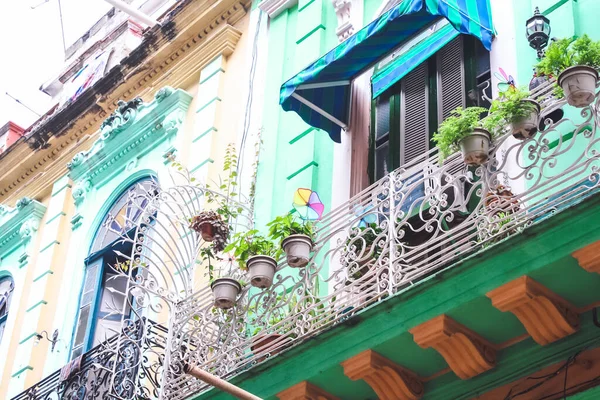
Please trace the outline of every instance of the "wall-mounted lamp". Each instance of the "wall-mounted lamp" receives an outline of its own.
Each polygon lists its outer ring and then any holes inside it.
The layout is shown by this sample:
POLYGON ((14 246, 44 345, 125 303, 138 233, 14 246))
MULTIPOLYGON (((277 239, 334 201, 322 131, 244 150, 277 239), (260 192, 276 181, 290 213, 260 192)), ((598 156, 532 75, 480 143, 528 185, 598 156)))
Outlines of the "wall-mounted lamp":
POLYGON ((526 23, 526 33, 527 39, 531 47, 537 51, 538 58, 542 58, 544 55, 544 49, 547 45, 549 40, 551 31, 550 20, 540 13, 539 8, 536 6, 533 17, 529 18, 526 23))
POLYGON ((38 334, 36 334, 36 336, 34 340, 34 346, 37 346, 44 337, 47 340, 51 343, 51 352, 53 352, 56 344, 58 342, 58 338, 59 332, 56 328, 52 335, 52 339, 49 338, 48 334, 45 330, 38 334))

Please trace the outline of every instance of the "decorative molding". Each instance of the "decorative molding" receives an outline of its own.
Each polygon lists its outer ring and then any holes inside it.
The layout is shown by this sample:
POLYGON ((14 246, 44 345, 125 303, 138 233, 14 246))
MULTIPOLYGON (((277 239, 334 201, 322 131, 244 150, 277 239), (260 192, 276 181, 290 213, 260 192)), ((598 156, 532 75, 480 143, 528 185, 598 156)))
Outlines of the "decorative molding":
POLYGON ((264 0, 259 3, 258 7, 268 14, 269 18, 275 18, 284 11, 294 6, 298 3, 298 0, 264 0))
POLYGON ((4 213, 0 215, 0 254, 2 254, 4 248, 9 248, 21 242, 26 243, 31 239, 38 229, 40 221, 45 213, 47 207, 35 200, 25 197, 18 200, 15 208, 11 208, 3 206, 4 213))
POLYGON ((485 294, 492 300, 493 306, 503 312, 511 312, 518 318, 535 341, 541 345, 546 345, 556 341, 576 332, 579 327, 579 317, 573 305, 544 286, 527 276, 523 276, 485 294))
POLYGON ((496 363, 496 351, 494 346, 484 338, 445 315, 440 315, 410 330, 416 343, 423 348, 432 347, 442 355, 456 375, 462 379, 469 379, 493 368, 496 363))
POLYGON ((339 400, 338 398, 332 395, 318 387, 306 381, 303 381, 281 392, 276 395, 280 400, 339 400))
POLYGON ((578 261, 579 265, 587 271, 591 273, 600 273, 600 241, 597 241, 591 244, 572 253, 572 256, 578 261))
POLYGON ((344 369, 344 374, 354 381, 361 379, 365 381, 376 393, 380 400, 416 400, 422 398, 424 391, 423 383, 417 375, 413 372, 400 366, 377 353, 371 350, 367 350, 341 363, 344 369))
POLYGON ((73 231, 80 227, 82 224, 83 216, 80 214, 78 213, 74 215, 71 220, 71 228, 73 231))
MULTIPOLYGON (((67 173, 66 164, 76 153, 91 146, 96 132, 105 117, 116 109, 118 99, 131 99, 137 96, 147 99, 156 87, 167 85, 178 86, 177 82, 183 81, 185 76, 189 77, 196 73, 203 66, 188 61, 214 51, 213 34, 223 26, 229 26, 240 34, 233 26, 246 15, 246 9, 250 7, 250 1, 220 0, 209 2, 198 0, 191 0, 182 5, 176 5, 171 21, 178 27, 176 40, 155 34, 160 28, 151 29, 147 35, 155 35, 144 42, 150 43, 152 47, 147 49, 142 45, 137 48, 116 67, 114 77, 115 81, 99 89, 91 88, 92 103, 79 111, 51 137, 46 148, 33 152, 25 141, 17 143, 2 157, 3 165, 16 166, 0 171, 0 201, 13 200, 19 192, 35 198, 47 190, 47 182, 54 182, 67 173), (44 179, 33 179, 36 175, 44 173, 44 179), (28 180, 30 184, 24 188, 22 184, 28 180)), ((90 96, 85 93, 76 102, 86 101, 90 96)), ((109 73, 102 83, 109 80, 109 73)), ((76 105, 71 104, 69 111, 76 105)))
POLYGON ((89 150, 76 155, 68 166, 70 170, 69 176, 76 184, 71 192, 76 204, 80 204, 94 185, 103 179, 116 173, 138 157, 141 152, 153 147, 175 135, 184 120, 186 111, 193 97, 181 89, 163 88, 157 92, 154 100, 149 103, 143 103, 139 97, 127 103, 121 102, 118 110, 109 117, 102 125, 102 131, 100 136, 89 150))
POLYGON ((340 42, 342 42, 352 35, 354 32, 354 27, 351 20, 352 0, 332 0, 333 5, 336 13, 338 23, 337 26, 336 33, 340 42))

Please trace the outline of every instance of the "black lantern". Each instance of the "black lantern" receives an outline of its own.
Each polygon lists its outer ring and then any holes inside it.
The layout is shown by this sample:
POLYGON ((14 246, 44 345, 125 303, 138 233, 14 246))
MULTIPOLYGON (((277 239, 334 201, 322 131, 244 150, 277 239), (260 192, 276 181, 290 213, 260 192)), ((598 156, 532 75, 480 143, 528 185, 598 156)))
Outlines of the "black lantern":
POLYGON ((540 13, 539 8, 536 6, 533 17, 529 18, 526 23, 526 31, 527 39, 531 47, 537 51, 538 58, 542 58, 544 54, 543 49, 547 46, 551 31, 549 19, 540 13))

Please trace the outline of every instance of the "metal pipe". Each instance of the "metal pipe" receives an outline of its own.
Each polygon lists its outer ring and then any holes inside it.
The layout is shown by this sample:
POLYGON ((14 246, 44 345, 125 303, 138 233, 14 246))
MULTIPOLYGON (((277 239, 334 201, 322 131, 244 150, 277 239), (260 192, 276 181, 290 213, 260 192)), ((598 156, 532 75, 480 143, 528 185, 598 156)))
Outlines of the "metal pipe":
POLYGON ((197 367, 190 367, 186 368, 186 373, 211 385, 242 400, 264 400, 228 382, 197 367))
POLYGON ((124 12, 133 18, 151 27, 155 25, 161 25, 157 20, 153 19, 149 16, 134 8, 120 0, 104 0, 108 3, 112 5, 116 8, 124 12))

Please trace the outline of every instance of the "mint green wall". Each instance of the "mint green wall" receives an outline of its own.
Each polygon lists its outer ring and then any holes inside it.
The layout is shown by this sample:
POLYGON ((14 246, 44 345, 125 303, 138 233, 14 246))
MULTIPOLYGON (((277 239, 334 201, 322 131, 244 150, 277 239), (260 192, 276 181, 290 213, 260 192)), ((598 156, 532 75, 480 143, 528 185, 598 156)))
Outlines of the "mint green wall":
POLYGON ((281 84, 338 44, 338 39, 336 34, 337 18, 330 0, 300 0, 297 4, 269 21, 268 42, 268 68, 266 73, 267 79, 264 93, 263 142, 257 176, 256 195, 256 223, 258 228, 262 229, 266 223, 276 216, 291 210, 294 190, 301 187, 310 188, 317 191, 326 206, 326 212, 330 209, 331 199, 334 143, 326 133, 315 129, 304 123, 295 113, 283 111, 279 105, 279 89, 281 84))

